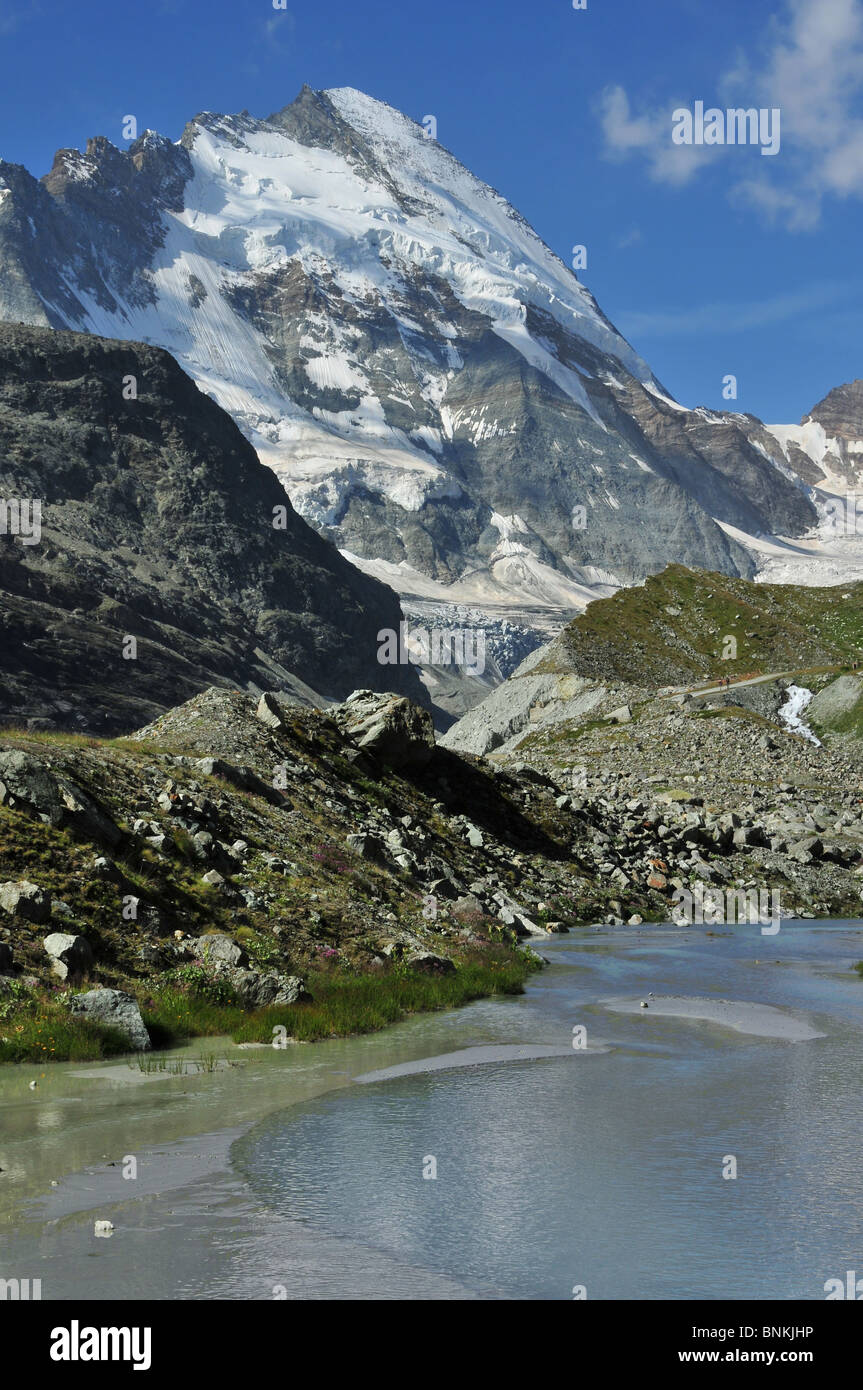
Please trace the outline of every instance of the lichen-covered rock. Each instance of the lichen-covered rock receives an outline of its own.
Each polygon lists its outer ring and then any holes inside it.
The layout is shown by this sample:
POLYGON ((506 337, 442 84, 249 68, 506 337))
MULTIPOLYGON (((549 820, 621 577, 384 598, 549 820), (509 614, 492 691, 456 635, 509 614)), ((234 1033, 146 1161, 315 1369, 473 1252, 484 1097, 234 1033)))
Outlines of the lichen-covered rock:
POLYGON ((418 952, 407 957, 406 962, 409 968, 420 973, 436 975, 450 974, 455 972, 455 966, 452 960, 430 952, 418 952))
POLYGON ((281 729, 284 724, 281 710, 274 696, 265 692, 261 696, 256 709, 256 717, 263 723, 275 730, 281 729))
POLYGON ((299 976, 285 976, 274 972, 264 973, 251 969, 227 965, 216 970, 217 977, 228 982, 246 1008, 253 1009, 279 1004, 292 1004, 311 1000, 312 996, 308 991, 304 982, 299 976))
POLYGON ((186 944, 210 966, 244 966, 248 964, 246 952, 227 935, 214 933, 196 938, 190 938, 186 944))

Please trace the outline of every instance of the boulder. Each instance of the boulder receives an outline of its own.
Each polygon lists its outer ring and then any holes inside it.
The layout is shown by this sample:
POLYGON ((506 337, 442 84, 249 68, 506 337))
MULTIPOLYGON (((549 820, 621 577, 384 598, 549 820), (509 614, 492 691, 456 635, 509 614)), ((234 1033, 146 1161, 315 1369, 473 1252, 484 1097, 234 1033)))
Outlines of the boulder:
POLYGON ((44 948, 51 959, 53 972, 63 980, 79 978, 93 967, 94 957, 89 943, 84 936, 65 933, 52 933, 43 942, 44 948))
POLYGON ((242 790, 248 791, 258 795, 272 804, 281 804, 282 795, 266 782, 250 767, 243 765, 237 766, 223 759, 212 757, 191 760, 193 765, 204 775, 217 777, 242 790))
POLYGON ((609 716, 609 721, 617 723, 626 723, 631 721, 632 717, 632 711, 630 705, 624 705, 612 711, 609 716))
POLYGON ((374 754, 381 763, 396 770, 421 767, 427 764, 435 751, 435 732, 431 714, 407 698, 392 694, 381 694, 367 690, 354 691, 343 704, 331 708, 329 713, 335 720, 342 734, 360 749, 374 754))
POLYGON ((769 847, 769 841, 763 826, 752 825, 736 829, 733 833, 733 843, 736 848, 761 847, 769 847))
POLYGON ((250 1009, 266 1007, 271 1005, 290 1004, 311 1000, 311 995, 300 977, 280 975, 274 972, 265 973, 236 966, 224 965, 216 969, 216 976, 226 980, 235 991, 244 1006, 250 1009))
POLYGON ((12 948, 6 942, 0 942, 0 975, 10 974, 14 967, 12 948))
POLYGON ((98 878, 102 878, 115 883, 120 883, 124 881, 124 876, 115 863, 110 859, 104 856, 97 856, 92 862, 90 869, 91 874, 98 878))
POLYGON ((209 966, 245 966, 249 963, 246 952, 227 935, 214 933, 196 938, 190 938, 186 944, 209 966))
POLYGON ((450 974, 455 972, 455 966, 452 960, 435 954, 431 952, 418 952, 407 957, 406 963, 411 969, 420 973, 438 975, 450 974))
POLYGON ((274 730, 278 730, 284 727, 284 721, 282 717, 282 711, 275 697, 269 693, 262 693, 256 709, 256 717, 263 723, 274 730))
POLYGON ((149 1051, 152 1045, 150 1037, 143 1021, 137 1001, 130 995, 119 990, 99 988, 80 995, 73 995, 68 1002, 69 1012, 77 1016, 83 1016, 101 1024, 110 1026, 123 1034, 128 1040, 132 1049, 136 1051, 149 1051))
POLYGON ((6 882, 0 885, 0 907, 12 916, 37 923, 42 923, 49 919, 51 912, 51 899, 50 894, 36 885, 25 880, 6 882))
POLYGON ((364 859, 377 860, 383 858, 383 845, 379 837, 371 833, 361 832, 362 833, 349 834, 346 838, 346 847, 364 859))
POLYGON ((16 750, 0 752, 0 803, 22 810, 56 827, 67 826, 83 838, 102 840, 113 846, 122 839, 121 832, 111 817, 106 813, 68 777, 56 774, 51 767, 30 753, 16 750))
POLYGON ((818 837, 809 836, 791 844, 788 850, 789 857, 803 864, 809 864, 823 856, 823 843, 818 837))

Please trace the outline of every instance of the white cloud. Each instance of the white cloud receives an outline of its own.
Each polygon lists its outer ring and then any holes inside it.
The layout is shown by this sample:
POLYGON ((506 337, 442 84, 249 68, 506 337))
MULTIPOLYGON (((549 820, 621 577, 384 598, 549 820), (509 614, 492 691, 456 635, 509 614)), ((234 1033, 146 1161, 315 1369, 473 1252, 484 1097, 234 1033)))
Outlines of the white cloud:
MULTIPOLYGON (((745 175, 739 172, 739 161, 724 160, 724 169, 735 174, 729 190, 733 200, 754 206, 766 219, 798 231, 818 224, 825 198, 863 197, 863 0, 787 0, 781 14, 770 19, 763 41, 752 55, 737 53, 732 65, 717 74, 714 92, 729 104, 781 109, 781 150, 774 159, 747 162, 745 175)), ((727 147, 672 147, 670 110, 688 103, 670 101, 665 109, 633 115, 626 92, 617 86, 603 95, 601 118, 607 153, 613 157, 640 154, 652 179, 679 186, 691 180, 718 151, 728 154, 727 147), (688 160, 675 157, 695 152, 698 158, 688 160)), ((715 103, 714 93, 702 93, 707 106, 715 103)))
POLYGON ((634 152, 641 152, 647 161, 650 175, 658 181, 681 185, 689 181, 699 168, 715 156, 715 147, 674 145, 671 141, 671 113, 677 103, 669 103, 667 108, 655 109, 639 116, 632 115, 629 99, 624 89, 618 85, 605 89, 600 100, 600 117, 606 144, 606 153, 611 157, 623 158, 634 152))

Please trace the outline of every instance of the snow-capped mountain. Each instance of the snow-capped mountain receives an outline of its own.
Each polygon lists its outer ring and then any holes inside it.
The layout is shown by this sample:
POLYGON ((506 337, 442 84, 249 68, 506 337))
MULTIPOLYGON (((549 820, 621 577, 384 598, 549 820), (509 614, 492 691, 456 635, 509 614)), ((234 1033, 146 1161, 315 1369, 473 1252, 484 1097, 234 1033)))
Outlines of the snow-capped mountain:
POLYGON ((811 585, 831 585, 863 579, 863 380, 856 380, 833 389, 796 425, 765 425, 767 436, 781 448, 780 465, 789 469, 805 484, 818 518, 815 526, 801 538, 773 537, 747 538, 747 544, 757 556, 759 580, 811 585))
POLYGON ((0 317, 158 344, 170 350, 204 391, 225 407, 284 484, 297 510, 359 566, 422 599, 573 607, 675 561, 747 576, 757 569, 748 538, 762 534, 801 535, 817 523, 816 509, 778 439, 751 416, 681 408, 603 314, 587 289, 509 204, 399 111, 349 88, 316 93, 305 87, 295 102, 266 119, 204 114, 191 121, 178 144, 149 131, 123 152, 100 136, 80 151, 62 150, 41 182, 21 167, 0 162, 0 317))

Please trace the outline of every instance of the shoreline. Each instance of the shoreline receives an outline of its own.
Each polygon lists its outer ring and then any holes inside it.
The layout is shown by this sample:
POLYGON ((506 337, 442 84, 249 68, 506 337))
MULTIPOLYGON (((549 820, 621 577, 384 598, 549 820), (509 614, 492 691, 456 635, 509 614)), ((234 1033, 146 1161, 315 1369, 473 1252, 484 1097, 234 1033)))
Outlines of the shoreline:
MULTIPOLYGON (((549 970, 531 978, 526 995, 482 999, 462 1008, 412 1016, 379 1033, 284 1049, 246 1050, 224 1038, 210 1041, 228 1064, 209 1071, 139 1073, 126 1059, 40 1068, 25 1063, 0 1075, 0 1100, 4 1122, 0 1158, 0 1219, 5 1264, 42 1278, 42 1297, 51 1301, 108 1297, 117 1277, 122 1281, 122 1298, 259 1299, 305 1297, 303 1279, 309 1279, 313 1297, 355 1297, 357 1286, 376 1290, 372 1297, 399 1297, 406 1287, 422 1298, 465 1299, 503 1297, 495 1288, 467 1287, 455 1278, 397 1258, 392 1252, 273 1208, 231 1161, 232 1147, 269 1116, 338 1093, 347 1099, 355 1087, 472 1067, 564 1062, 603 1067, 610 1052, 631 1050, 631 1016, 622 1035, 590 1035, 590 1047, 577 1051, 555 1027, 536 1027, 541 994, 554 996, 574 964, 571 937, 554 942, 549 970), (108 1239, 95 1236, 95 1219, 113 1221, 115 1229, 108 1239), (133 1154, 138 1162, 135 1182, 123 1177, 123 1160, 133 1154), (35 1093, 29 1090, 29 1078, 40 1081, 35 1093), (10 1071, 19 1081, 10 1089, 10 1071)), ((771 1032, 739 1036, 740 1043, 771 1043, 795 1034, 802 1009, 736 1000, 721 1001, 681 994, 649 1001, 657 1017, 682 1028, 698 1017, 718 1036, 715 1019, 705 1013, 719 1002, 738 1012, 756 1011, 774 1024, 771 1032), (683 1000, 699 1012, 662 1013, 663 1002, 683 1000)), ((638 999, 601 993, 581 1000, 574 1018, 622 1002, 628 1015, 639 1009, 638 999)), ((601 929, 609 940, 642 944, 648 933, 601 929)), ((169 1055, 191 1065, 199 1048, 193 1042, 169 1055)))
MULTIPOLYGON (((0 1112, 5 1117, 0 1152, 0 1230, 37 1219, 34 1205, 65 1189, 68 1180, 97 1178, 107 1200, 124 1155, 152 1158, 166 1145, 183 1144, 198 1137, 242 1133, 271 1112, 344 1088, 365 1074, 416 1064, 452 1050, 453 1037, 480 1047, 498 1045, 475 1014, 500 1004, 517 1007, 525 995, 491 994, 453 1008, 416 1012, 380 1030, 280 1048, 267 1044, 250 1048, 224 1035, 197 1038, 158 1053, 129 1054, 87 1062, 17 1063, 0 1068, 0 1112), (137 1067, 140 1056, 163 1059, 179 1069, 146 1072, 137 1067), (197 1065, 204 1044, 204 1051, 218 1055, 218 1065, 204 1069, 197 1065), (218 1122, 227 1111, 235 1121, 229 1128, 218 1122)), ((123 1197, 136 1200, 129 1183, 120 1180, 123 1197)))

